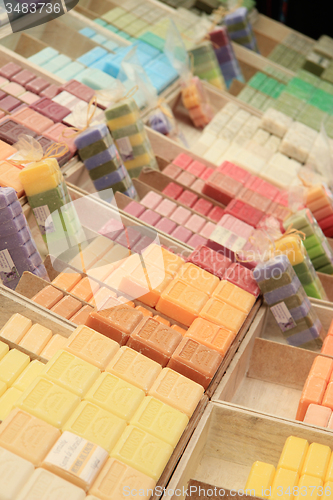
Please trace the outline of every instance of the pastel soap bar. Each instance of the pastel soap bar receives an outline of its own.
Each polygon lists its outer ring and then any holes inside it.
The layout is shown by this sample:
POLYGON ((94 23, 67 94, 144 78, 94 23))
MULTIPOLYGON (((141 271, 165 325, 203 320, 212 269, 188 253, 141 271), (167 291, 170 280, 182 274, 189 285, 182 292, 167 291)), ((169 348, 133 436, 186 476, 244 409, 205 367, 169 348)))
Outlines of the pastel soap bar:
POLYGON ((44 288, 33 297, 32 300, 38 304, 48 309, 50 309, 58 302, 63 298, 63 294, 61 291, 54 287, 50 285, 48 285, 48 286, 44 288))
POLYGON ((27 350, 32 352, 36 354, 40 354, 44 347, 45 347, 52 337, 52 331, 49 329, 39 324, 34 324, 29 330, 23 338, 19 343, 19 345, 27 350))
POLYGON ((17 378, 29 364, 30 360, 29 356, 21 352, 16 349, 12 349, 4 356, 0 362, 0 380, 4 382, 9 386, 11 386, 17 378))
POLYGON ((206 346, 211 349, 215 350, 223 356, 225 356, 235 337, 234 333, 228 330, 206 320, 202 318, 197 318, 192 324, 185 334, 185 338, 190 338, 206 346))
POLYGON ((37 360, 32 360, 28 365, 18 377, 13 384, 13 387, 23 392, 27 389, 34 380, 40 375, 45 366, 44 363, 37 360))
POLYGON ((28 318, 25 317, 20 314, 16 313, 10 318, 0 331, 0 336, 7 340, 8 340, 14 343, 19 343, 20 341, 32 326, 32 321, 28 318))
POLYGON ((303 421, 311 425, 315 425, 321 427, 327 427, 332 414, 332 410, 325 406, 310 404, 308 408, 303 421))
POLYGON ((38 500, 48 500, 53 497, 55 492, 72 500, 85 500, 85 494, 84 490, 74 485, 54 474, 42 468, 37 468, 26 483, 20 493, 16 498, 18 500, 35 500, 37 491, 38 496, 38 500))
POLYGON ((201 245, 193 251, 190 255, 188 259, 189 261, 221 279, 223 278, 226 270, 232 263, 230 259, 219 252, 217 252, 210 248, 204 245, 201 245))
POLYGON ((286 441, 283 449, 279 459, 278 468, 282 468, 294 471, 300 474, 303 468, 304 462, 308 452, 309 444, 307 440, 293 436, 290 436, 286 441))
POLYGON ((217 277, 195 265, 191 263, 186 263, 180 270, 178 274, 178 278, 183 281, 203 292, 210 296, 214 291, 219 284, 219 280, 217 277))
POLYGON ((1 500, 9 500, 16 499, 19 492, 34 472, 34 467, 31 463, 3 448, 0 448, 0 467, 1 471, 0 482, 0 494, 1 500))
POLYGON ((270 488, 272 485, 275 473, 275 469, 273 465, 257 461, 253 464, 248 478, 245 486, 245 490, 250 490, 255 492, 255 496, 263 498, 269 498, 270 492, 271 492, 270 488))
POLYGON ((55 355, 57 351, 64 348, 66 344, 68 339, 58 334, 54 334, 51 339, 44 348, 40 354, 42 358, 49 360, 55 355))

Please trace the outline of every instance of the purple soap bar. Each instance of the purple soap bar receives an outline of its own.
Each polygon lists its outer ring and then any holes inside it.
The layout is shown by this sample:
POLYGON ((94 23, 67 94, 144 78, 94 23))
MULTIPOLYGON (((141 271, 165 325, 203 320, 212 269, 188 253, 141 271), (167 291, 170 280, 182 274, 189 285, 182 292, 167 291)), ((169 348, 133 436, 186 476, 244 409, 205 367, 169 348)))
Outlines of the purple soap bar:
POLYGON ((140 220, 152 226, 155 226, 161 218, 161 216, 152 210, 148 209, 139 217, 141 219, 140 220))
POLYGON ((35 79, 31 81, 26 85, 26 89, 36 94, 39 94, 48 87, 50 86, 50 83, 44 79, 40 77, 36 77, 35 79))
POLYGON ((18 141, 20 135, 23 134, 29 135, 35 138, 37 137, 37 134, 28 128, 10 119, 6 119, 6 120, 0 123, 0 139, 6 142, 11 145, 12 145, 18 141))
POLYGON ((174 179, 182 172, 182 169, 176 165, 170 164, 168 166, 163 169, 163 174, 174 179))
POLYGON ((46 97, 50 99, 52 99, 60 93, 60 87, 57 85, 52 84, 39 93, 40 97, 46 97))
POLYGON ((12 96, 8 95, 8 96, 0 100, 0 109, 4 111, 11 112, 21 104, 21 101, 12 96))
POLYGON ((17 197, 16 193, 14 189, 9 187, 1 187, 0 190, 0 209, 3 209, 10 205, 14 203, 18 200, 17 197))
POLYGON ((139 203, 135 201, 131 201, 124 209, 124 211, 128 214, 133 216, 137 218, 145 211, 145 207, 144 207, 139 203))
POLYGON ((99 233, 110 239, 114 241, 123 231, 124 227, 121 221, 114 219, 110 219, 99 231, 99 233))
POLYGON ((33 240, 29 239, 27 242, 20 246, 11 249, 10 252, 14 262, 18 259, 24 258, 27 259, 35 253, 37 252, 37 249, 35 244, 33 240))
POLYGON ((162 196, 160 194, 153 192, 155 191, 150 191, 141 199, 140 203, 147 208, 153 210, 159 205, 162 200, 162 196))
POLYGON ((188 209, 179 206, 175 211, 171 214, 170 219, 180 225, 184 225, 189 219, 191 217, 191 213, 188 209))
POLYGON ((45 267, 43 263, 42 265, 38 266, 33 272, 33 274, 47 281, 50 281, 50 279, 48 275, 45 267))
POLYGON ((169 219, 165 217, 164 217, 156 224, 155 228, 165 233, 170 235, 175 229, 177 226, 177 224, 169 219))
POLYGON ((187 243, 190 247, 197 248, 197 247, 202 245, 206 245, 208 240, 200 235, 194 234, 188 241, 187 243))
POLYGON ((15 247, 23 245, 32 238, 31 235, 30 230, 26 227, 25 227, 18 232, 10 235, 5 238, 0 238, 0 250, 15 248, 15 247))
POLYGON ((170 200, 166 199, 164 199, 155 209, 156 212, 165 217, 170 217, 171 214, 176 210, 177 206, 178 205, 174 202, 170 200))
POLYGON ((4 238, 13 234, 17 233, 26 226, 26 220, 23 214, 20 214, 20 215, 0 225, 0 237, 4 238))
POLYGON ((31 72, 27 70, 22 70, 14 75, 11 79, 11 81, 19 84, 25 87, 28 83, 34 79, 35 79, 35 75, 31 72))
POLYGON ((145 249, 155 241, 151 238, 147 236, 143 236, 139 241, 139 242, 134 245, 132 249, 133 252, 141 254, 145 249))
POLYGON ((283 255, 278 255, 266 262, 258 264, 253 272, 253 276, 257 283, 266 280, 273 278, 277 278, 283 274, 291 265, 289 260, 287 256, 283 255))
POLYGON ((322 326, 320 320, 317 320, 314 325, 308 329, 304 330, 303 331, 290 336, 287 339, 288 344, 297 347, 301 346, 308 342, 310 342, 320 337, 322 330, 322 326))
POLYGON ((88 103, 95 94, 95 91, 91 88, 75 80, 71 80, 61 86, 61 90, 63 91, 64 90, 81 99, 88 103))
POLYGON ((13 219, 22 213, 22 208, 20 203, 18 200, 5 207, 0 209, 0 224, 2 224, 12 219, 13 219))
POLYGON ((171 234, 171 236, 180 241, 184 243, 188 242, 188 241, 191 237, 193 234, 190 230, 181 226, 178 226, 171 234))
POLYGON ((102 139, 109 134, 109 130, 106 124, 100 124, 95 126, 91 127, 83 132, 74 139, 74 142, 77 148, 77 149, 81 149, 94 143, 102 139))
POLYGON ((311 308, 311 303, 309 299, 305 298, 303 302, 299 307, 293 308, 289 310, 292 317, 295 321, 299 320, 306 317, 308 314, 311 308))
POLYGON ((0 68, 0 75, 5 78, 9 79, 13 79, 11 78, 22 70, 22 67, 12 62, 10 62, 0 68))
POLYGON ((61 105, 47 98, 43 98, 31 105, 31 108, 43 115, 49 118, 54 122, 60 122, 71 112, 68 108, 61 105))
MULTIPOLYGON (((282 301, 287 298, 291 296, 296 294, 301 285, 299 279, 295 274, 295 276, 290 284, 277 288, 271 292, 267 292, 264 296, 265 301, 268 305, 272 305, 282 301)), ((278 279, 277 281, 277 287, 278 285, 278 279)))
POLYGON ((130 227, 125 228, 123 232, 116 238, 115 242, 129 249, 131 249, 137 244, 141 237, 140 230, 130 226, 130 227))
MULTIPOLYGON (((117 150, 114 144, 112 144, 109 148, 89 158, 85 159, 84 163, 85 167, 89 170, 91 170, 98 167, 99 166, 119 158, 119 154, 118 156, 117 150)), ((118 162, 120 167, 120 164, 121 166, 120 160, 118 162)))

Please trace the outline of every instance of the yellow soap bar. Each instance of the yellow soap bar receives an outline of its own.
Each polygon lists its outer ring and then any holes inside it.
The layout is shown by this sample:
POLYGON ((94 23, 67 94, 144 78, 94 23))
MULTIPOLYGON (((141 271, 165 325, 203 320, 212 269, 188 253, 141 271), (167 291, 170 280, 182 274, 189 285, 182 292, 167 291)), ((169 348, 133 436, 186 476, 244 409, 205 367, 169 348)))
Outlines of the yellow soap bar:
POLYGON ((88 401, 82 401, 70 417, 62 428, 62 431, 68 431, 78 435, 102 447, 109 452, 112 450, 120 436, 126 427, 126 421, 88 401))
POLYGON ((263 498, 269 498, 271 492, 271 488, 273 481, 275 473, 275 469, 273 465, 258 461, 256 461, 252 466, 249 476, 246 483, 245 490, 251 490, 251 496, 255 496, 263 498))
POLYGON ((9 348, 8 344, 4 343, 5 342, 0 341, 0 360, 9 352, 9 348))
POLYGON ((89 495, 85 500, 123 500, 127 495, 130 496, 130 491, 140 491, 140 499, 149 500, 152 491, 155 487, 156 483, 153 479, 118 460, 111 458, 109 458, 88 492, 92 495, 98 495, 93 497, 89 495))
POLYGON ((54 334, 50 340, 41 352, 40 356, 48 360, 49 360, 55 355, 58 350, 65 348, 65 346, 68 340, 67 338, 63 336, 58 334, 54 334))
POLYGON ((139 119, 140 121, 140 117, 138 113, 139 112, 134 111, 126 115, 120 116, 119 118, 115 118, 111 120, 107 121, 108 128, 112 131, 111 132, 124 127, 131 125, 136 124, 139 119))
POLYGON ((4 420, 9 414, 23 393, 19 390, 15 388, 11 387, 0 397, 0 421, 4 420))
POLYGON ((146 133, 144 132, 139 132, 139 133, 128 136, 130 142, 132 146, 137 146, 143 144, 147 139, 146 133))
POLYGON ((164 368, 158 376, 150 390, 148 392, 149 395, 154 397, 184 413, 189 417, 191 417, 199 402, 204 392, 204 388, 199 384, 176 372, 168 368, 164 368))
POLYGON ((27 350, 36 354, 40 354, 43 349, 52 338, 52 331, 49 329, 41 325, 36 323, 31 327, 19 343, 19 345, 27 350))
POLYGON ((151 244, 143 251, 142 255, 146 264, 149 262, 155 266, 174 276, 176 275, 180 267, 185 263, 184 259, 169 251, 156 244, 151 244))
POLYGON ((124 164, 127 170, 130 170, 138 167, 147 165, 151 162, 152 158, 152 154, 148 153, 144 153, 144 154, 138 156, 134 159, 132 160, 124 161, 124 164))
POLYGON ((327 446, 316 443, 312 443, 309 447, 304 463, 302 470, 301 475, 308 475, 320 478, 320 479, 324 480, 328 467, 331 456, 331 449, 327 446))
POLYGON ((88 327, 81 325, 75 329, 68 339, 65 349, 68 353, 69 352, 104 371, 106 367, 119 350, 119 344, 116 342, 88 327))
POLYGON ((274 242, 274 247, 276 254, 283 254, 287 256, 292 266, 298 265, 303 262, 305 253, 305 249, 303 243, 298 237, 294 236, 287 236, 282 239, 274 242))
POLYGON ((1 396, 6 392, 7 388, 7 384, 5 382, 1 381, 0 382, 0 396, 1 396))
POLYGON ((234 307, 221 301, 214 298, 211 298, 204 306, 200 312, 199 316, 209 321, 225 328, 236 334, 237 334, 246 319, 247 315, 234 307))
POLYGON ((326 481, 324 485, 324 489, 323 496, 320 498, 323 500, 328 500, 332 498, 333 488, 333 482, 331 481, 326 481))
POLYGON ((0 446, 27 460, 36 466, 39 466, 60 435, 60 431, 42 420, 16 407, 5 419, 0 427, 0 446))
POLYGON ((204 292, 208 295, 212 294, 220 282, 219 278, 206 271, 191 263, 187 263, 181 267, 178 273, 177 278, 178 278, 195 288, 204 292))
POLYGON ((13 386, 21 391, 25 391, 34 380, 40 375, 46 365, 37 360, 33 360, 35 361, 30 362, 28 366, 25 369, 18 377, 13 384, 13 386))
POLYGON ((20 314, 16 313, 10 318, 0 331, 0 336, 7 340, 17 344, 21 341, 24 336, 32 326, 32 321, 28 318, 25 317, 20 314))
POLYGON ((4 356, 0 362, 0 379, 8 385, 6 386, 11 386, 17 378, 28 365, 30 361, 29 356, 21 352, 16 349, 12 349, 4 356))
MULTIPOLYGON (((328 482, 329 481, 333 483, 333 454, 332 452, 330 459, 326 474, 324 480, 324 482, 328 482)), ((333 489, 332 492, 333 494, 333 489)))
POLYGON ((32 196, 56 188, 63 179, 57 160, 54 158, 48 158, 42 161, 31 163, 19 172, 19 178, 23 186, 27 196, 32 196))
POLYGON ((161 365, 154 361, 124 345, 118 352, 107 366, 106 371, 112 373, 147 393, 153 384, 162 369, 161 365))
POLYGON ((99 377, 87 393, 84 399, 91 402, 121 418, 129 422, 145 396, 144 392, 133 385, 110 373, 104 372, 99 377))
POLYGON ((250 312, 256 300, 255 296, 235 285, 227 281, 220 281, 217 287, 214 291, 212 295, 217 299, 234 307, 247 314, 250 312))
POLYGON ((322 498, 323 490, 323 482, 321 478, 305 474, 301 476, 298 485, 299 489, 298 490, 298 494, 294 496, 294 500, 318 500, 322 498))
POLYGON ((188 417, 183 413, 151 396, 147 396, 143 401, 133 417, 130 423, 134 425, 171 445, 174 448, 178 442, 189 421, 188 417))
POLYGON ((170 445, 146 432, 130 424, 125 430, 111 453, 111 457, 121 461, 157 481, 162 473, 172 453, 173 449, 170 445))
POLYGON ((96 380, 100 374, 100 370, 91 364, 72 354, 63 350, 59 350, 56 354, 45 366, 43 373, 44 376, 55 383, 82 398, 96 380))
POLYGON ((17 402, 16 406, 30 413, 56 427, 61 428, 80 402, 80 398, 71 392, 61 387, 57 384, 43 377, 38 377, 24 392, 21 397, 17 402))
POLYGON ((306 191, 306 204, 311 203, 311 202, 327 195, 326 189, 321 185, 310 186, 306 191))
POLYGON ((86 273, 88 269, 94 265, 97 262, 98 258, 95 253, 91 252, 86 248, 81 252, 74 257, 69 263, 73 268, 86 273))
POLYGON ((309 444, 307 440, 293 436, 290 436, 286 441, 279 460, 278 468, 282 468, 287 469, 298 472, 300 476, 304 463, 309 448, 309 444))
POLYGON ((269 497, 270 500, 293 500, 294 495, 293 492, 293 488, 298 485, 299 480, 299 476, 296 471, 292 471, 287 469, 279 468, 276 472, 273 482, 271 490, 271 494, 269 497))

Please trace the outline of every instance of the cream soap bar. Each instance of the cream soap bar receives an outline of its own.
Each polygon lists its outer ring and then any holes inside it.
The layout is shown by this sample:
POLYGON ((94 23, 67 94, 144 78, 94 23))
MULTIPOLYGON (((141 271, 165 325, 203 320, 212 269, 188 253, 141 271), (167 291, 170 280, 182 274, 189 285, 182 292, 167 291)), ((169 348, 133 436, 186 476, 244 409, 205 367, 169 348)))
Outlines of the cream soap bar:
POLYGON ((11 386, 17 378, 28 365, 30 361, 29 356, 21 352, 16 349, 12 349, 4 356, 0 362, 0 379, 8 385, 6 386, 11 386))
POLYGON ((34 465, 3 448, 0 448, 0 500, 16 500, 17 495, 28 479, 30 478, 34 471, 34 465))
POLYGON ((81 489, 65 480, 50 472, 41 468, 37 468, 29 480, 21 491, 19 495, 15 500, 62 500, 66 499, 75 500, 85 500, 85 492, 81 489))
POLYGON ((21 341, 24 336, 32 326, 32 321, 25 317, 20 314, 16 313, 10 318, 0 331, 0 336, 7 340, 17 344, 21 341))

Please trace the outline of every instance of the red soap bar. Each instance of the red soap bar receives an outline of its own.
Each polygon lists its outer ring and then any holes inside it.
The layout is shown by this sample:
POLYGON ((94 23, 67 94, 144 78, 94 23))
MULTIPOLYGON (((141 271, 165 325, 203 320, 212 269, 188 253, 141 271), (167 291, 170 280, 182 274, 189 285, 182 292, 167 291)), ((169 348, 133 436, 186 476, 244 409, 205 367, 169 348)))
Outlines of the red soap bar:
POLYGON ((166 186, 162 192, 164 194, 169 197, 173 199, 177 199, 181 194, 183 192, 183 188, 180 186, 172 182, 166 186))
POLYGON ((88 103, 95 94, 95 91, 91 88, 75 80, 71 80, 66 83, 60 87, 60 91, 66 91, 78 98, 82 99, 83 100, 88 103))
POLYGON ((264 212, 266 212, 272 203, 272 200, 271 200, 252 190, 247 188, 244 188, 239 194, 237 197, 239 199, 251 206, 260 210, 264 212))
POLYGON ((201 177, 201 175, 206 169, 206 165, 198 161, 194 161, 187 167, 187 171, 196 176, 197 177, 201 177))
POLYGON ((323 231, 330 228, 333 228, 333 215, 331 215, 327 217, 322 219, 319 221, 318 222, 319 225, 323 231))
POLYGON ((206 180, 212 175, 215 170, 212 168, 206 168, 206 170, 202 172, 202 175, 201 173, 200 177, 202 180, 206 180))
POLYGON ((34 93, 39 95, 40 93, 41 92, 47 88, 51 84, 48 81, 43 78, 39 77, 38 77, 26 84, 26 89, 34 93))
POLYGON ((253 272, 238 263, 234 263, 227 269, 225 274, 224 279, 248 292, 257 297, 260 294, 260 290, 253 276, 253 272))
MULTIPOLYGON (((333 215, 333 206, 326 206, 316 211, 312 212, 316 220, 319 221, 332 215, 333 215)), ((2 106, 2 102, 4 101, 0 101, 0 106, 2 106)))
POLYGON ((22 67, 12 62, 7 63, 7 64, 0 68, 0 75, 5 78, 11 80, 13 76, 20 72, 22 69, 22 67))
POLYGON ((187 190, 184 190, 177 200, 179 202, 188 207, 193 207, 193 206, 196 202, 198 200, 198 196, 195 194, 187 190))
POLYGON ((206 216, 210 211, 213 207, 213 204, 207 200, 201 198, 196 201, 196 202, 193 206, 193 210, 201 214, 206 216))
POLYGON ((183 169, 186 169, 193 161, 193 160, 190 156, 185 153, 181 153, 174 159, 172 163, 177 166, 183 169))
POLYGON ((22 70, 14 75, 10 80, 21 85, 25 87, 27 83, 28 83, 35 78, 35 75, 31 72, 27 70, 22 70))
POLYGON ((219 222, 223 216, 225 212, 221 207, 215 206, 209 213, 207 217, 214 222, 219 222))
POLYGON ((280 194, 281 196, 281 190, 268 182, 255 176, 251 176, 253 177, 247 182, 245 186, 250 189, 267 198, 268 198, 273 201, 277 201, 275 200, 280 194))
POLYGON ((251 173, 247 171, 242 168, 237 166, 229 161, 224 161, 218 169, 221 172, 225 175, 226 175, 236 180, 244 185, 248 182, 251 177, 251 173))
POLYGON ((47 98, 42 98, 30 106, 31 108, 45 116, 53 120, 53 122, 61 122, 67 115, 71 113, 70 109, 67 108, 47 98))
POLYGON ((229 258, 225 257, 222 253, 215 251, 203 245, 196 248, 190 255, 187 260, 187 261, 192 263, 216 276, 223 280, 223 278, 227 269, 231 266, 232 262, 229 258))
POLYGON ((0 100, 0 109, 7 112, 10 112, 16 108, 21 104, 21 101, 12 96, 8 95, 8 96, 0 100))
POLYGON ((202 192, 206 195, 225 205, 226 205, 234 198, 239 194, 243 187, 242 183, 232 178, 221 173, 220 171, 216 170, 209 178, 205 183, 202 192))
POLYGON ((232 200, 225 209, 225 213, 232 215, 237 218, 250 225, 256 228, 265 213, 247 204, 242 201, 237 199, 238 200, 232 200))
POLYGON ((42 91, 38 94, 42 97, 46 97, 50 99, 52 99, 61 92, 60 87, 57 85, 50 85, 49 87, 45 88, 46 89, 42 91))

